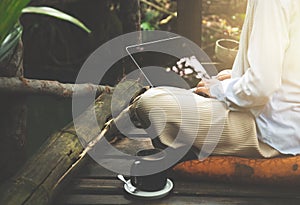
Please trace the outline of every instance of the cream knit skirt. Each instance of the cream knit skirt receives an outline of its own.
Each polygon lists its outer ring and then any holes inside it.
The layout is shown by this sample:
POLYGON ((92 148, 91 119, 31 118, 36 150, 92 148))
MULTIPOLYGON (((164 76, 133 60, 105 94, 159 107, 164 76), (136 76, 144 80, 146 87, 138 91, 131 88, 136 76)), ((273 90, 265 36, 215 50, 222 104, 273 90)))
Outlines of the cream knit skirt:
POLYGON ((268 145, 259 141, 257 137, 256 126, 254 117, 249 112, 240 112, 228 110, 224 103, 211 98, 205 98, 195 94, 188 90, 171 87, 160 87, 150 89, 143 94, 134 102, 133 107, 140 121, 148 125, 147 131, 152 139, 158 136, 161 143, 174 148, 183 145, 190 145, 197 149, 200 154, 208 156, 211 155, 226 155, 257 158, 268 158, 280 155, 279 152, 268 145))

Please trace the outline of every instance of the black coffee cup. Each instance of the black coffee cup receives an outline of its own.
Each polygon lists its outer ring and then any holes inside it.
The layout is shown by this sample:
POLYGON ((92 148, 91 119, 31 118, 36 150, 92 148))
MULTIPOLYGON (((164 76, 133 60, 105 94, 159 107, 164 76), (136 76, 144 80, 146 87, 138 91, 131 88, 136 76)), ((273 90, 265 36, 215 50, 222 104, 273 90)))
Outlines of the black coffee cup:
POLYGON ((167 182, 167 171, 166 171, 164 166, 165 164, 164 160, 166 155, 164 150, 158 149, 147 149, 145 150, 141 150, 136 153, 137 158, 134 162, 131 168, 131 176, 132 174, 131 181, 132 185, 135 186, 138 190, 145 191, 157 191, 162 190, 165 186, 167 182), (143 174, 149 172, 149 169, 161 170, 160 172, 152 174, 145 175, 143 174))

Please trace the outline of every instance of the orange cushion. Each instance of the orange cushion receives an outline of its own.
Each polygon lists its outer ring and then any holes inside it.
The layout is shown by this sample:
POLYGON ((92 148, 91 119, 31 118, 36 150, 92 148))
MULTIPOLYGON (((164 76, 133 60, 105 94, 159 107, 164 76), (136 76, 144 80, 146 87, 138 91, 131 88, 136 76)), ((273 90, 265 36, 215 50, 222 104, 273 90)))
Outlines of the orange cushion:
POLYGON ((256 183, 271 184, 286 184, 290 185, 294 184, 300 184, 300 156, 295 156, 278 158, 266 159, 252 159, 228 156, 212 156, 202 161, 196 160, 192 160, 180 163, 172 169, 178 174, 196 179, 205 180, 218 180, 230 182, 256 183))

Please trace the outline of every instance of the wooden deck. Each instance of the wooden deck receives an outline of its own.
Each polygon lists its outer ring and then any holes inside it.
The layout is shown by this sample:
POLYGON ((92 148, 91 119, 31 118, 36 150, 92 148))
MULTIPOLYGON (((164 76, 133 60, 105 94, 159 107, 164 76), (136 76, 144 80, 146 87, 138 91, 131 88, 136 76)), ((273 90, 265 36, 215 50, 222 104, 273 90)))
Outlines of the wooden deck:
MULTIPOLYGON (((73 177, 61 194, 58 196, 53 204, 66 205, 89 205, 112 204, 119 204, 146 205, 150 204, 161 205, 174 204, 179 205, 188 204, 192 205, 201 204, 226 204, 230 205, 241 204, 290 204, 300 204, 300 198, 299 187, 272 187, 257 185, 226 184, 224 183, 195 181, 179 177, 174 174, 170 174, 169 178, 174 182, 174 188, 170 194, 165 198, 153 200, 148 200, 135 198, 126 193, 123 189, 123 183, 116 178, 117 174, 103 168, 91 159, 89 159, 86 166, 83 167, 77 175, 73 177)), ((148 142, 138 143, 132 143, 132 140, 127 139, 115 146, 127 153, 135 153, 136 150, 151 146, 148 142)))

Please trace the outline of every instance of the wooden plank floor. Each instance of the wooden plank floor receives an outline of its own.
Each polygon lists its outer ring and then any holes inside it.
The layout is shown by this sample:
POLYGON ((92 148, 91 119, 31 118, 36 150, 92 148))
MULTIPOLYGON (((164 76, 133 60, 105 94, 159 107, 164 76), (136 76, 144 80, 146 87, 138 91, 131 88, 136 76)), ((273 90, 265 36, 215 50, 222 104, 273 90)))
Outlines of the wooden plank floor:
MULTIPOLYGON (((271 187, 259 185, 251 185, 231 184, 212 182, 202 182, 181 178, 171 173, 169 177, 174 183, 174 188, 170 194, 165 198, 153 200, 146 200, 134 198, 126 193, 123 188, 123 183, 116 178, 117 174, 105 169, 92 160, 88 160, 87 165, 83 167, 77 175, 73 177, 64 190, 56 199, 53 204, 66 205, 89 205, 112 204, 117 204, 148 205, 152 204, 159 205, 166 205, 170 204, 179 205, 188 204, 192 205, 201 204, 212 204, 216 205, 221 204, 231 205, 240 204, 260 204, 264 205, 273 204, 300 204, 300 196, 299 187, 271 187)), ((128 153, 135 153, 137 150, 151 146, 147 141, 140 143, 132 143, 132 140, 127 139, 117 144, 118 149, 128 153)))

